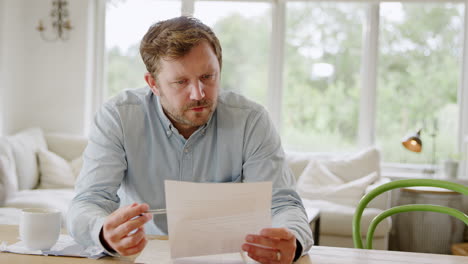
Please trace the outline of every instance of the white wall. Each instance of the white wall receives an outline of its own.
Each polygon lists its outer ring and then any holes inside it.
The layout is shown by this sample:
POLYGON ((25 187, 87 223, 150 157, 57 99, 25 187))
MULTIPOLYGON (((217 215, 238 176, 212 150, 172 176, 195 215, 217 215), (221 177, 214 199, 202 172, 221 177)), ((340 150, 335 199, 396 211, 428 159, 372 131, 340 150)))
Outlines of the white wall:
POLYGON ((0 0, 0 136, 3 135, 3 114, 4 110, 3 106, 4 106, 3 100, 4 96, 4 86, 3 84, 5 76, 4 75, 4 60, 3 62, 4 54, 4 50, 3 52, 5 38, 4 40, 4 30, 3 28, 5 24, 5 14, 4 1, 0 0))
POLYGON ((39 20, 42 19, 47 29, 45 34, 50 34, 51 25, 49 16, 52 6, 50 0, 4 0, 4 33, 1 39, 4 51, 0 60, 5 65, 2 76, 8 76, 0 83, 3 87, 2 102, 4 111, 0 111, 3 115, 3 130, 6 135, 31 126, 39 126, 47 132, 63 132, 83 135, 84 131, 86 96, 86 77, 87 53, 89 38, 87 22, 89 18, 88 7, 92 1, 70 0, 68 8, 73 29, 68 41, 47 42, 42 39, 36 28, 39 20))
POLYGON ((16 100, 22 98, 22 88, 23 78, 21 78, 21 72, 24 64, 23 62, 25 57, 23 56, 24 50, 24 38, 21 32, 24 27, 24 22, 22 18, 24 15, 23 1, 3 0, 2 7, 2 21, 0 33, 2 39, 0 63, 1 66, 2 78, 0 83, 1 87, 1 112, 2 116, 0 119, 2 123, 2 132, 7 134, 11 131, 10 129, 13 125, 15 117, 18 115, 23 103, 21 100, 16 100))

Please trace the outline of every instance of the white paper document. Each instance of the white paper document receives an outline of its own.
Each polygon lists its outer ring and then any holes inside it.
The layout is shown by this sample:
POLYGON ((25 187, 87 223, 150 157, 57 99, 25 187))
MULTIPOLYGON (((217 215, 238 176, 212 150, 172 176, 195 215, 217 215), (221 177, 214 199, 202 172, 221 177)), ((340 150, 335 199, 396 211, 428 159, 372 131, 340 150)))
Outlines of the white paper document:
POLYGON ((217 255, 200 256, 190 257, 183 258, 171 259, 170 253, 169 242, 168 240, 150 240, 143 251, 141 253, 135 260, 135 263, 153 264, 253 264, 258 262, 251 259, 247 256, 242 257, 240 252, 217 255))
POLYGON ((172 258, 177 258, 239 252, 247 234, 258 233, 263 228, 271 226, 271 212, 272 182, 246 183, 198 183, 174 181, 165 181, 166 202, 170 248, 170 254, 172 258))

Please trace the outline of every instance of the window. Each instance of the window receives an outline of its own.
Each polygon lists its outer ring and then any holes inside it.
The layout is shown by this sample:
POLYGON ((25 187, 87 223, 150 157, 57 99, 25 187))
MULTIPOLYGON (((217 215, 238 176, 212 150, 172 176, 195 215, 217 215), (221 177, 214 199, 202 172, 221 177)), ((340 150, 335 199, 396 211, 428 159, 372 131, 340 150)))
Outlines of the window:
POLYGON ((326 2, 291 2, 287 4, 285 58, 283 98, 282 129, 283 140, 289 149, 321 151, 341 151, 356 147, 359 106, 360 84, 359 73, 362 48, 362 23, 365 9, 363 4, 326 2))
POLYGON ((381 20, 380 25, 379 67, 377 101, 377 142, 381 147, 385 160, 390 162, 431 163, 450 156, 457 150, 458 112, 457 97, 461 68, 464 5, 448 3, 382 3, 380 11, 381 20), (420 154, 409 152, 396 143, 406 134, 415 132, 422 128, 421 134, 423 145, 423 150, 420 154))
POLYGON ((223 49, 223 64, 221 80, 221 89, 238 92, 262 104, 266 105, 266 99, 268 76, 268 62, 271 25, 271 19, 270 4, 254 2, 250 3, 242 2, 216 1, 195 1, 194 16, 202 21, 212 28, 219 39, 223 49))
POLYGON ((221 79, 221 89, 239 92, 267 107, 280 132, 285 149, 307 151, 351 151, 371 144, 378 145, 382 151, 383 160, 398 167, 401 163, 418 164, 417 168, 453 156, 460 157, 460 151, 466 153, 468 149, 461 135, 468 135, 468 96, 468 81, 460 73, 468 71, 468 56, 464 39, 468 39, 465 2, 435 1, 431 2, 406 0, 398 2, 376 1, 345 1, 337 2, 314 0, 263 0, 259 1, 229 0, 116 0, 107 2, 106 31, 107 76, 106 91, 109 97, 126 88, 136 88, 145 85, 143 78, 145 69, 138 52, 139 41, 150 25, 157 21, 180 15, 183 11, 194 15, 212 28, 220 39, 223 49, 223 69, 221 79), (405 134, 415 132, 422 127, 423 152, 417 155, 402 148, 400 141, 405 134))
POLYGON ((139 46, 141 39, 152 24, 160 20, 171 18, 180 15, 181 6, 181 2, 176 0, 155 1, 153 0, 121 0, 115 1, 107 2, 106 9, 106 29, 105 44, 107 61, 106 66, 106 83, 105 98, 113 96, 125 89, 131 89, 145 86, 144 74, 146 70, 145 66, 141 59, 139 51, 139 46))

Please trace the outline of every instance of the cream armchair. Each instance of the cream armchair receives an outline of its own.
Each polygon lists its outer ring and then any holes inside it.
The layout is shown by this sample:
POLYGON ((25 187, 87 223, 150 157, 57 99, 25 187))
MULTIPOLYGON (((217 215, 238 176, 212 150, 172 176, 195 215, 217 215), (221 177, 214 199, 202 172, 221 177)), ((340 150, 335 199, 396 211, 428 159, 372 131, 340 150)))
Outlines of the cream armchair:
MULTIPOLYGON (((352 220, 357 204, 362 196, 374 188, 391 180, 380 177, 380 154, 374 147, 357 153, 343 155, 327 153, 309 153, 287 152, 286 157, 287 162, 297 180, 297 190, 301 197, 306 208, 320 208, 320 245, 353 248, 352 229, 352 220)), ((385 209, 390 207, 390 195, 388 191, 371 203, 364 213, 362 219, 362 235, 365 236, 367 228, 373 218, 385 209)), ((380 224, 374 235, 374 249, 388 249, 388 240, 391 227, 391 221, 389 218, 380 224)))

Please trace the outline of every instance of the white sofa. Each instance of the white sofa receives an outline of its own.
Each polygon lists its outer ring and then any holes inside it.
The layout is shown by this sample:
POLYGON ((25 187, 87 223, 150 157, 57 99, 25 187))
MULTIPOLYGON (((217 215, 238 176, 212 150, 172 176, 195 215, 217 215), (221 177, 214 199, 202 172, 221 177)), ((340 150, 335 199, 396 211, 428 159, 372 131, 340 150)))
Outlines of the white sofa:
POLYGON ((19 224, 20 208, 38 208, 51 207, 61 210, 63 218, 62 226, 65 226, 65 217, 69 203, 74 195, 73 183, 81 167, 81 157, 87 142, 86 137, 61 134, 50 134, 44 135, 41 129, 34 128, 22 131, 14 135, 0 138, 0 224, 19 224), (57 175, 69 175, 57 181, 57 175), (70 164, 74 159, 75 163, 70 164))
MULTIPOLYGON (((352 220, 356 206, 362 195, 382 184, 391 180, 380 176, 380 155, 376 149, 371 148, 360 152, 346 154, 326 153, 309 153, 287 152, 286 157, 287 162, 297 180, 297 191, 302 197, 305 208, 320 208, 320 245, 327 246, 333 246, 353 248, 352 231, 352 220), (337 175, 343 178, 354 176, 355 180, 341 185, 333 185, 330 193, 330 188, 321 188, 319 184, 302 179, 302 177, 316 177, 321 173, 316 171, 317 164, 323 168, 333 177, 337 175), (364 176, 375 173, 373 180, 367 182, 363 181, 364 176), (351 182, 358 183, 359 187, 355 184, 349 188, 351 182), (309 188, 312 194, 308 195, 309 188), (325 190, 322 194, 319 190, 325 190)), ((362 217, 361 228, 364 242, 368 226, 374 217, 390 206, 390 192, 386 192, 376 198, 369 204, 362 217)), ((373 248, 387 250, 392 219, 388 218, 378 225, 373 237, 373 248)))
MULTIPOLYGON (((53 207, 61 210, 64 217, 66 214, 68 205, 74 195, 73 185, 75 181, 68 176, 62 181, 55 179, 49 175, 56 173, 62 175, 70 174, 70 170, 75 166, 74 178, 81 167, 79 162, 88 140, 84 137, 61 134, 50 134, 44 135, 40 129, 34 128, 23 131, 9 137, 0 137, 0 224, 17 224, 19 220, 19 210, 14 208, 45 207, 53 207), (59 156, 48 160, 43 158, 44 151, 51 151, 59 156), (65 161, 60 161, 62 157, 65 161)), ((326 198, 320 199, 308 199, 303 196, 304 206, 311 208, 319 208, 321 212, 320 245, 353 247, 351 225, 355 207, 348 204, 343 204, 326 198)), ((286 157, 289 165, 298 181, 298 190, 304 190, 302 177, 309 164, 314 161, 328 161, 343 169, 356 167, 369 171, 380 169, 379 158, 371 156, 370 160, 366 160, 340 157, 335 154, 305 153, 287 152, 286 157)), ((390 199, 389 194, 385 194, 371 204, 372 209, 367 209, 363 215, 362 228, 364 235, 371 219, 383 209, 388 208, 390 199)), ((374 248, 387 249, 388 234, 392 223, 388 220, 380 224, 374 236, 374 248)), ((380 178, 365 188, 367 191, 389 180, 384 178, 380 178)), ((316 189, 315 185, 310 189, 316 189)))

